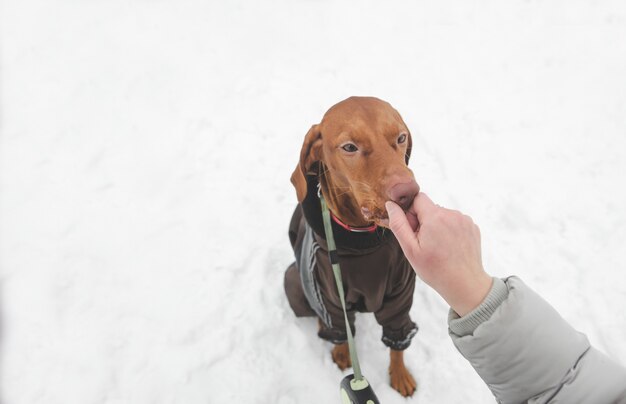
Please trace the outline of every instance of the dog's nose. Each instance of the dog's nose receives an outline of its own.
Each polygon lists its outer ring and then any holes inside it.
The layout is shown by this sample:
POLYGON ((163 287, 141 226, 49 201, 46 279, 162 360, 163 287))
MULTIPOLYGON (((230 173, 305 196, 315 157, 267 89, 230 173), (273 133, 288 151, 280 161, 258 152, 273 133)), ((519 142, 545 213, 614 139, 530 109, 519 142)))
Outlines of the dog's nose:
POLYGON ((399 183, 395 185, 390 188, 388 194, 391 200, 397 204, 405 210, 409 208, 415 197, 419 192, 419 185, 414 181, 410 181, 412 182, 399 183))

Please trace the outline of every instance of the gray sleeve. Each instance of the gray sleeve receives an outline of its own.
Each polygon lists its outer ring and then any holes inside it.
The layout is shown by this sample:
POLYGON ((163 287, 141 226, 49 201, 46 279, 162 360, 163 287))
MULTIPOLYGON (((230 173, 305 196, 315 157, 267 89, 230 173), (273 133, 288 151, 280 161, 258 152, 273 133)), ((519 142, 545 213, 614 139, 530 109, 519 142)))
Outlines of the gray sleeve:
POLYGON ((481 305, 469 314, 461 318, 452 311, 449 318, 449 332, 454 344, 459 351, 471 364, 500 403, 554 403, 558 402, 575 403, 626 403, 626 369, 612 361, 599 351, 591 347, 585 335, 576 331, 543 299, 516 277, 511 277, 503 281, 494 277, 492 289, 481 305))

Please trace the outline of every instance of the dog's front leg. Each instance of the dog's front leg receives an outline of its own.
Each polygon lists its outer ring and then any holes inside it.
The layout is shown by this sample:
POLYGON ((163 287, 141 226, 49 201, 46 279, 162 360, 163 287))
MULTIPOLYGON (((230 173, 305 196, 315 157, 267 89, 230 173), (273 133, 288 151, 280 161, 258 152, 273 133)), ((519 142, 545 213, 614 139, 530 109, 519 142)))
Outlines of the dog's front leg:
POLYGON ((333 360, 342 371, 352 366, 351 360, 350 356, 348 343, 341 344, 336 344, 332 351, 332 356, 333 360))
POLYGON ((412 396, 416 389, 417 385, 413 377, 405 366, 403 356, 403 351, 399 351, 390 349, 390 364, 389 368, 390 382, 391 386, 399 392, 405 397, 412 396))
MULTIPOLYGON (((331 352, 332 358, 333 360, 342 371, 352 366, 349 350, 349 346, 347 342, 340 344, 336 344, 331 352)), ((324 324, 321 319, 318 318, 318 332, 324 329, 324 324)))

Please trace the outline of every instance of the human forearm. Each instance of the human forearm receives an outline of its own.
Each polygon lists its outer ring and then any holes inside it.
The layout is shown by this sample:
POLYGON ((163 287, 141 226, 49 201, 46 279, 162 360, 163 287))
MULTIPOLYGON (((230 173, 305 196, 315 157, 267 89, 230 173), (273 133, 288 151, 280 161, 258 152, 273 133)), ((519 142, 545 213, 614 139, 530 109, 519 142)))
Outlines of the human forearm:
POLYGON ((494 286, 483 303, 465 317, 460 317, 451 311, 449 319, 450 336, 458 350, 472 365, 500 402, 507 403, 525 402, 532 398, 538 402, 598 402, 619 402, 621 396, 626 401, 626 370, 610 360, 603 354, 591 347, 586 336, 572 328, 556 311, 552 306, 516 277, 510 277, 504 282, 494 278, 494 286))

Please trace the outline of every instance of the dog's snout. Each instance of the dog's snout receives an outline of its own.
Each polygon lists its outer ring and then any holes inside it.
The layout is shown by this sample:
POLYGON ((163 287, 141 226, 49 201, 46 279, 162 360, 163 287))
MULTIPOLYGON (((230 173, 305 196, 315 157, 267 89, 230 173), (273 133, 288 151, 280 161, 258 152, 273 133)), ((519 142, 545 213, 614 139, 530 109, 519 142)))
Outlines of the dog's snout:
POLYGON ((419 185, 414 181, 410 181, 412 182, 399 183, 392 186, 389 190, 388 194, 391 200, 397 204, 405 210, 409 208, 415 197, 419 192, 419 185))

